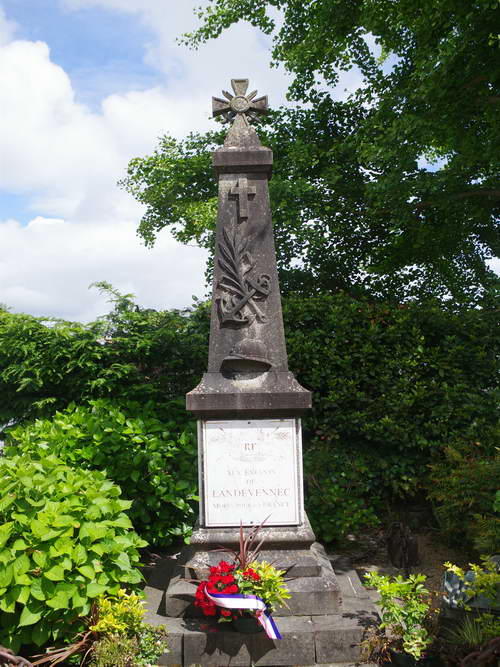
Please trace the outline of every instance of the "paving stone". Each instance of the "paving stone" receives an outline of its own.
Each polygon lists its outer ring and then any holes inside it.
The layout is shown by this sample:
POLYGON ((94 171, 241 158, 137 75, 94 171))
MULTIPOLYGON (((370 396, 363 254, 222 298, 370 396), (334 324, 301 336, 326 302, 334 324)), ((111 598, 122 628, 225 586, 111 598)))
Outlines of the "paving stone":
POLYGON ((359 660, 360 656, 360 645, 364 637, 367 628, 354 617, 351 618, 343 616, 316 616, 311 618, 314 626, 316 651, 316 659, 318 663, 335 662, 341 662, 359 660))

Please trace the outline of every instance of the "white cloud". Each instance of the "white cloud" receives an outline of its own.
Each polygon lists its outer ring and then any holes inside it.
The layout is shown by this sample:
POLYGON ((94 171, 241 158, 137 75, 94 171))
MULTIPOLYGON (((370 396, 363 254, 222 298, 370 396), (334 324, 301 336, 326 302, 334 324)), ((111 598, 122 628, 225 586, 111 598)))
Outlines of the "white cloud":
MULTIPOLYGON (((71 80, 63 69, 51 61, 49 46, 44 43, 17 40, 6 43, 0 50, 0 107, 2 111, 0 130, 0 190, 28 194, 31 200, 31 209, 38 214, 25 228, 13 220, 0 223, 0 301, 19 311, 84 320, 91 319, 109 309, 96 290, 88 291, 88 285, 97 280, 107 280, 120 290, 137 294, 139 304, 157 308, 182 307, 190 304, 192 294, 203 296, 206 253, 196 248, 181 246, 165 231, 160 234, 154 251, 145 249, 135 232, 143 210, 130 196, 117 188, 116 183, 123 176, 130 157, 149 153, 165 130, 182 137, 189 131, 194 105, 198 111, 201 105, 185 99, 177 102, 162 88, 109 96, 103 100, 101 112, 96 114, 76 102, 71 80)), ((201 124, 208 125, 208 114, 201 114, 201 124)))
POLYGON ((6 221, 0 224, 2 243, 0 262, 0 302, 13 307, 14 311, 88 321, 109 310, 104 297, 87 287, 93 282, 105 279, 122 292, 136 294, 140 306, 162 309, 168 307, 182 308, 191 303, 190 295, 204 295, 203 270, 207 255, 204 250, 179 245, 167 234, 161 235, 154 249, 149 250, 140 245, 135 234, 136 221, 79 224, 38 216, 22 227, 17 221, 6 221))

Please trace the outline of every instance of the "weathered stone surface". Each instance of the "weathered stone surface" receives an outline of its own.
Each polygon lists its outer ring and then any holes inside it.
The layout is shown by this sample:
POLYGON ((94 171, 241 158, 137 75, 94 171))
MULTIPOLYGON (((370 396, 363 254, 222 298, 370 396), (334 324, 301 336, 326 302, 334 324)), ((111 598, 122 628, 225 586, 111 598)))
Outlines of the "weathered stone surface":
POLYGON ((165 615, 171 617, 179 617, 183 616, 196 617, 202 616, 201 611, 194 605, 196 585, 185 580, 178 575, 170 580, 165 596, 165 615))
POLYGON ((284 639, 272 642, 263 635, 258 636, 240 635, 229 628, 201 619, 165 618, 155 612, 161 600, 162 592, 150 587, 146 588, 148 607, 147 622, 165 625, 171 638, 171 652, 162 657, 160 664, 174 666, 181 664, 185 667, 197 665, 230 665, 250 667, 253 663, 263 667, 269 665, 311 666, 354 667, 360 656, 359 645, 366 629, 370 624, 379 622, 374 606, 364 595, 365 590, 353 583, 357 576, 355 571, 346 569, 337 575, 339 589, 347 593, 340 603, 338 613, 324 615, 276 616, 276 622, 284 639))
POLYGON ((261 108, 253 107, 255 100, 245 95, 249 80, 233 80, 241 94, 214 99, 214 113, 234 121, 228 133, 223 147, 213 153, 213 166, 218 178, 219 196, 214 262, 213 290, 208 369, 199 385, 186 395, 186 407, 200 418, 233 417, 298 416, 311 407, 311 393, 298 384, 288 367, 268 189, 273 160, 272 151, 262 146, 248 119, 267 108, 266 97, 259 98, 261 108))
MULTIPOLYGON (((360 658, 360 645, 365 635, 366 630, 370 623, 362 615, 358 618, 354 613, 349 615, 317 616, 312 617, 315 635, 316 659, 318 663, 355 661, 360 658)), ((373 623, 373 619, 369 620, 373 623)))
POLYGON ((314 637, 311 620, 307 618, 290 618, 280 620, 281 640, 271 641, 263 632, 253 635, 246 635, 212 626, 212 631, 207 631, 206 624, 194 622, 189 626, 189 633, 185 634, 184 645, 184 665, 196 664, 209 665, 216 667, 228 665, 236 667, 256 666, 310 664, 315 662, 314 637))
POLYGON ((330 569, 322 569, 321 576, 313 577, 301 577, 287 582, 287 586, 291 594, 291 598, 287 602, 287 607, 278 608, 275 613, 276 616, 290 616, 337 614, 340 607, 340 590, 334 572, 330 569))
POLYGON ((301 387, 291 372, 278 372, 273 370, 267 372, 247 374, 238 378, 229 379, 217 372, 205 372, 199 385, 186 395, 186 408, 202 419, 217 418, 228 418, 236 414, 253 417, 282 416, 299 416, 312 407, 311 393, 301 387))
POLYGON ((145 621, 155 626, 164 626, 168 634, 168 653, 166 653, 159 659, 159 665, 181 666, 183 659, 183 645, 184 621, 176 618, 168 618, 157 612, 161 607, 163 592, 160 590, 151 586, 146 586, 144 590, 146 597, 146 608, 145 621))

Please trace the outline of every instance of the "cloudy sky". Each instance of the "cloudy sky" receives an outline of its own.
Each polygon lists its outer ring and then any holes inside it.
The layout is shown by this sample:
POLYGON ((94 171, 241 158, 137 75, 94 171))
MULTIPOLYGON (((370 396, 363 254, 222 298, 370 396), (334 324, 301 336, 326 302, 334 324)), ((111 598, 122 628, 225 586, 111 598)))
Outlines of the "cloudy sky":
POLYGON ((166 132, 180 138, 192 130, 206 130, 214 125, 209 116, 212 97, 234 77, 251 77, 251 86, 268 95, 272 106, 283 104, 288 80, 283 71, 269 68, 269 40, 244 23, 195 52, 175 44, 176 37, 198 25, 193 9, 203 3, 198 0, 0 0, 0 302, 17 312, 87 321, 109 310, 104 298, 89 284, 104 279, 122 291, 135 293, 141 306, 159 308, 190 306, 192 295, 203 296, 205 252, 197 248, 179 245, 164 229, 152 251, 144 247, 135 232, 143 210, 127 193, 116 186, 132 157, 146 155, 154 149, 159 136, 166 132))

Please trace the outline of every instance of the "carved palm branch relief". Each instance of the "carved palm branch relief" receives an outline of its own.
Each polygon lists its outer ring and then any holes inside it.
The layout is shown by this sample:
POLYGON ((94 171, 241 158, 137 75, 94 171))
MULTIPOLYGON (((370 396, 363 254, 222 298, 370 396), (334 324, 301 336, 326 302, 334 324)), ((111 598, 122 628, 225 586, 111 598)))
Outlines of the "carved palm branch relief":
POLYGON ((219 254, 218 263, 223 273, 217 286, 224 293, 216 298, 221 326, 247 326, 255 319, 260 323, 267 323, 267 317, 260 309, 257 302, 266 299, 270 292, 270 275, 263 273, 255 276, 255 263, 250 253, 247 249, 248 239, 238 240, 237 232, 230 236, 226 229, 223 229, 223 242, 218 243, 219 254))

